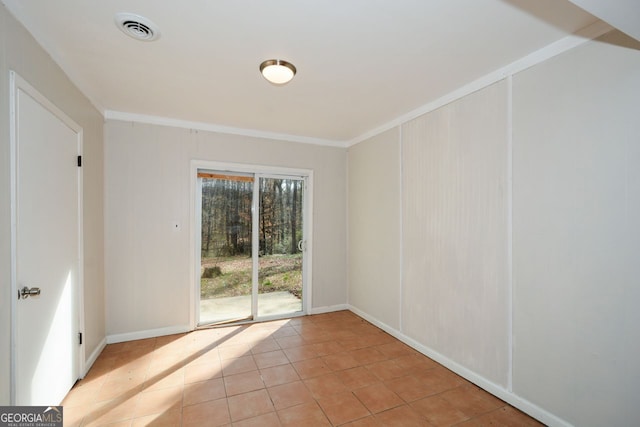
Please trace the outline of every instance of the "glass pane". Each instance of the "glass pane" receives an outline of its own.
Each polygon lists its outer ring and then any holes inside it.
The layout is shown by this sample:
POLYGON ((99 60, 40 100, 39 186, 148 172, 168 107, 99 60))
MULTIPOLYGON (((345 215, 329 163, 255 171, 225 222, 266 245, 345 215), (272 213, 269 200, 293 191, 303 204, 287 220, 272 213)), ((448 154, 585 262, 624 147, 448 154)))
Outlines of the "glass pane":
POLYGON ((302 311, 302 268, 303 254, 302 250, 303 240, 303 180, 295 179, 260 178, 259 228, 258 317, 288 314, 302 311))
POLYGON ((253 187, 253 179, 249 177, 234 177, 226 176, 222 178, 202 178, 201 271, 200 324, 244 319, 251 317, 252 275, 252 223, 251 210, 253 187))

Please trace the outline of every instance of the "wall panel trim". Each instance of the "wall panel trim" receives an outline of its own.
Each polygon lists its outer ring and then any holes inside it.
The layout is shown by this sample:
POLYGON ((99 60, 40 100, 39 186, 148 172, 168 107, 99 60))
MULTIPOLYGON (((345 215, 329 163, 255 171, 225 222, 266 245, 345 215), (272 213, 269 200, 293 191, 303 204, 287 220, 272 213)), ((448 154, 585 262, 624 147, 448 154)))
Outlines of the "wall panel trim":
POLYGON ((507 248, 506 252, 507 260, 507 306, 508 316, 507 333, 508 346, 507 387, 509 392, 513 391, 513 329, 513 308, 514 304, 513 295, 513 76, 508 76, 506 80, 507 88, 507 152, 506 161, 507 167, 506 176, 507 186, 506 190, 507 224, 507 248))

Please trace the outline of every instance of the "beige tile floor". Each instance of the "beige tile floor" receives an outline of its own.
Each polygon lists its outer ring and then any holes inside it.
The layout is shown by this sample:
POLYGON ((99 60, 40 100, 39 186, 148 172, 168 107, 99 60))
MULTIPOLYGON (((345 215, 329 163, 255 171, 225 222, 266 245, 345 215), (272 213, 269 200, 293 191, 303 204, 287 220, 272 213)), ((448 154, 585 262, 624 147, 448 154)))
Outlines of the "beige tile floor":
POLYGON ((73 388, 63 403, 65 426, 249 426, 450 426, 533 426, 539 423, 424 356, 348 311, 255 324, 202 330, 190 333, 122 343, 107 346, 86 377, 73 388))

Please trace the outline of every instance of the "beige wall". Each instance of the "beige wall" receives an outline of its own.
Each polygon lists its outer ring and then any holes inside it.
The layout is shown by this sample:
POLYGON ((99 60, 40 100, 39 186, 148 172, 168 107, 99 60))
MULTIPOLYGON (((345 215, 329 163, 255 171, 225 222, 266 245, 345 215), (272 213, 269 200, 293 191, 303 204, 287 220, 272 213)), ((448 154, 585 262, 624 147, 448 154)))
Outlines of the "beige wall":
POLYGON ((640 221, 640 44, 617 32, 514 76, 513 250, 514 256, 514 392, 577 426, 637 425, 640 420, 640 364, 640 309, 640 221))
POLYGON ((400 135, 398 127, 370 139, 367 143, 350 147, 348 155, 348 201, 349 255, 348 262, 349 284, 349 303, 352 307, 367 313, 375 313, 378 320, 398 330, 400 326, 400 235, 401 195, 399 190, 400 182, 400 135))
POLYGON ((506 125, 507 121, 507 83, 502 81, 405 124, 351 148, 349 155, 349 278, 349 302, 356 310, 369 315, 413 341, 494 383, 506 388, 508 381, 508 359, 507 180, 508 158, 506 125))
POLYGON ((391 249, 399 239, 401 269, 384 278, 384 289, 377 279, 362 280, 350 269, 349 296, 355 310, 478 384, 551 425, 634 425, 640 417, 639 407, 640 312, 636 306, 640 296, 638 257, 640 250, 640 120, 640 44, 615 31, 426 114, 395 129, 350 148, 349 161, 350 266, 365 276, 380 269, 380 256, 388 256, 392 267, 396 259, 391 249), (402 209, 376 206, 377 184, 381 199, 391 204, 394 194, 402 194, 402 209), (389 181, 380 186, 382 156, 389 158, 389 181), (376 239, 359 228, 360 223, 383 229, 381 239, 376 239), (400 155, 402 181, 397 180, 397 160, 400 155), (401 227, 394 221, 401 211, 401 227), (395 309, 398 293, 402 309, 395 309), (393 141, 400 134, 400 147, 393 141))
POLYGON ((190 257, 190 161, 197 160, 275 166, 314 170, 313 203, 313 251, 312 304, 315 309, 346 304, 346 149, 336 148, 136 123, 108 120, 106 127, 106 235, 107 331, 108 335, 137 334, 146 331, 187 328, 190 322, 190 257), (173 231, 171 225, 175 220, 183 226, 179 232, 173 231))
POLYGON ((100 114, 68 79, 60 69, 4 7, 0 3, 0 96, 0 212, 0 405, 9 402, 9 384, 10 300, 15 294, 10 288, 10 181, 9 168, 10 164, 9 113, 9 70, 14 70, 82 127, 84 132, 84 231, 84 247, 85 325, 86 353, 88 358, 104 338, 103 201, 103 120, 100 114))

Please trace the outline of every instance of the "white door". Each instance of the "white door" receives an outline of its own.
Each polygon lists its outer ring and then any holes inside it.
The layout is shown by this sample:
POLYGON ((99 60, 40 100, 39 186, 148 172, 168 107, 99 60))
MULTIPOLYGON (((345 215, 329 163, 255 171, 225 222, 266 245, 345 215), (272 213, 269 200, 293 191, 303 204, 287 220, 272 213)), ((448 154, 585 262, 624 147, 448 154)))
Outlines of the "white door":
POLYGON ((12 75, 14 81, 13 92, 14 205, 15 227, 14 242, 15 292, 13 335, 14 341, 13 365, 14 371, 14 403, 18 405, 58 405, 78 378, 78 351, 79 309, 78 304, 80 243, 79 238, 81 219, 79 200, 80 176, 78 158, 81 141, 81 130, 63 114, 16 75, 12 75), (40 289, 39 295, 19 295, 23 289, 29 289, 34 294, 40 289))

